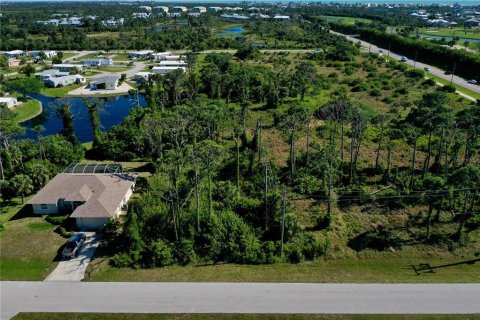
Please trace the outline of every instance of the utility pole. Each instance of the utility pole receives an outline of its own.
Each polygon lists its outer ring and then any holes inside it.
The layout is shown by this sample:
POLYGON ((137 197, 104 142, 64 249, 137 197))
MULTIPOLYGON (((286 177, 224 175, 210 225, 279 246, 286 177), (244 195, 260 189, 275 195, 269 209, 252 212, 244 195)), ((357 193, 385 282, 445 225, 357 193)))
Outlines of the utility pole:
POLYGON ((265 230, 267 230, 268 226, 268 170, 269 164, 270 163, 266 162, 264 164, 264 192, 265 210, 265 230))
POLYGON ((390 56, 391 46, 391 41, 389 44, 389 47, 387 56, 389 57, 390 56))
POLYGON ((416 68, 416 64, 418 53, 418 51, 415 51, 414 68, 415 66, 416 68))
POLYGON ((455 62, 453 67, 450 83, 454 82, 453 81, 454 74, 456 67, 456 62, 455 62))
POLYGON ((369 53, 371 53, 372 40, 372 36, 370 37, 369 48, 369 53))
POLYGON ((281 231, 281 260, 283 263, 283 254, 284 236, 284 226, 285 222, 286 204, 286 188, 284 185, 282 198, 283 206, 282 214, 281 231))

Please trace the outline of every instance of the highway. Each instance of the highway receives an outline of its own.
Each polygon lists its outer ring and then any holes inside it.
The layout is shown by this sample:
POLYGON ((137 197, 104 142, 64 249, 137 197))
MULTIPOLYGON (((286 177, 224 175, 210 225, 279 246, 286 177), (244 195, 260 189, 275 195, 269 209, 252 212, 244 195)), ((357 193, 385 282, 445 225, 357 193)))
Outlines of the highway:
POLYGON ((480 284, 333 284, 267 283, 210 283, 110 282, 45 282, 7 281, 0 283, 1 305, 1 319, 8 319, 20 312, 83 312, 106 313, 273 313, 370 314, 465 314, 480 313, 480 284))
MULTIPOLYGON (((329 31, 338 35, 343 36, 348 40, 356 43, 360 41, 364 51, 369 51, 373 53, 380 53, 380 50, 383 50, 384 55, 389 56, 399 61, 402 57, 402 56, 388 50, 358 39, 350 36, 335 32, 329 31)), ((423 69, 426 67, 430 68, 429 73, 449 81, 452 79, 452 75, 445 75, 445 70, 440 69, 436 67, 419 62, 417 61, 415 64, 414 57, 407 57, 408 59, 406 63, 412 66, 423 69)), ((461 86, 471 90, 477 93, 480 93, 480 85, 476 84, 470 84, 467 80, 455 75, 453 77, 453 83, 461 86)), ((451 67, 453 70, 453 63, 451 67)), ((452 70, 448 70, 451 72, 452 70)))

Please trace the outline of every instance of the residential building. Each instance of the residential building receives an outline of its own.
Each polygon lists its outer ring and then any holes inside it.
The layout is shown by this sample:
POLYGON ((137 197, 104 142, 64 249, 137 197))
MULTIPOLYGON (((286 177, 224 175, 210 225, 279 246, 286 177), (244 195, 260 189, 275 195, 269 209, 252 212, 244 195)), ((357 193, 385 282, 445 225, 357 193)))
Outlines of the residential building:
POLYGON ((150 12, 152 11, 152 7, 148 6, 140 6, 139 9, 145 11, 150 12))
POLYGON ((223 8, 221 7, 208 7, 207 10, 207 12, 212 13, 216 13, 223 10, 223 8))
POLYGON ((161 52, 159 53, 152 53, 150 56, 151 59, 156 60, 167 60, 167 58, 171 56, 171 52, 161 52))
POLYGON ((103 76, 98 78, 94 78, 90 83, 89 86, 91 90, 115 90, 119 85, 119 76, 115 75, 109 75, 107 76, 103 76))
POLYGON ((469 19, 464 22, 464 26, 467 27, 471 28, 474 27, 478 27, 480 25, 480 21, 475 19, 469 19))
POLYGON ((289 20, 290 18, 290 16, 284 15, 274 15, 273 18, 275 20, 289 20))
POLYGON ((151 15, 151 13, 143 12, 140 12, 136 13, 132 13, 132 17, 135 18, 140 18, 145 19, 150 17, 151 15))
POLYGON ((13 67, 20 66, 21 60, 12 58, 11 58, 7 60, 8 64, 8 67, 13 67))
POLYGON ((15 106, 19 104, 16 97, 0 97, 0 106, 4 106, 3 105, 10 109, 14 108, 15 106))
POLYGON ((152 50, 140 50, 142 51, 138 51, 129 53, 129 57, 132 58, 136 59, 143 58, 148 58, 155 52, 152 50))
POLYGON ((195 13, 205 13, 207 12, 207 8, 203 6, 198 6, 191 8, 190 12, 195 13))
POLYGON ((184 6, 175 6, 169 11, 172 13, 182 13, 187 11, 187 8, 184 6))
MULTIPOLYGON (((79 170, 70 172, 64 172, 57 175, 27 203, 32 206, 34 214, 41 215, 49 215, 67 212, 71 212, 70 217, 75 218, 77 226, 82 229, 94 230, 100 228, 104 225, 111 219, 116 219, 121 215, 126 215, 128 202, 135 188, 136 175, 119 172, 111 173, 107 171, 103 172, 95 171, 92 173, 83 173, 79 170)), ((93 165, 75 165, 75 168, 86 168, 93 165)), ((96 165, 96 168, 103 165, 96 165)))
POLYGON ((65 72, 76 72, 74 73, 81 72, 83 69, 83 65, 77 64, 53 64, 52 67, 52 69, 54 69, 65 72))
POLYGON ((86 79, 82 76, 77 74, 73 75, 71 75, 56 77, 52 77, 44 81, 45 85, 46 86, 52 88, 62 87, 74 84, 78 84, 85 83, 86 79))
POLYGON ((199 18, 201 15, 201 13, 197 12, 192 12, 188 13, 189 18, 190 17, 199 18))
POLYGON ((111 27, 123 26, 124 24, 125 19, 123 18, 116 19, 112 17, 113 18, 111 18, 107 20, 103 20, 102 23, 103 25, 111 27))
POLYGON ((15 50, 11 51, 5 52, 2 54, 8 58, 14 58, 19 57, 24 55, 24 51, 20 50, 15 50))
POLYGON ((442 19, 431 19, 426 21, 427 25, 433 27, 448 27, 450 26, 450 22, 446 20, 442 19))
POLYGON ((39 73, 35 73, 35 77, 39 79, 46 80, 56 77, 61 77, 66 76, 71 74, 68 72, 63 72, 56 69, 47 69, 49 70, 45 70, 39 73))
POLYGON ((154 74, 157 74, 164 75, 171 72, 175 70, 182 70, 184 73, 186 70, 186 68, 181 66, 156 66, 151 69, 154 74))
POLYGON ((165 61, 160 61, 159 66, 162 67, 186 67, 187 65, 187 63, 185 61, 181 60, 170 61, 164 60, 165 61))
POLYGON ((153 8, 156 13, 164 14, 162 13, 167 13, 169 12, 169 8, 165 6, 157 6, 153 8))
POLYGON ((242 20, 247 20, 250 18, 247 16, 236 14, 223 14, 219 16, 221 17, 220 18, 231 21, 242 20))
POLYGON ((148 78, 155 74, 152 72, 139 72, 134 75, 134 79, 142 82, 148 80, 148 78))
POLYGON ((83 65, 85 66, 94 67, 105 66, 109 66, 113 64, 113 60, 110 58, 102 57, 104 58, 97 58, 83 59, 81 60, 83 65))
POLYGON ((164 56, 164 59, 160 59, 160 60, 173 61, 179 61, 181 58, 181 56, 177 55, 166 55, 168 56, 164 56))
POLYGON ((46 51, 34 50, 32 51, 30 51, 30 56, 33 58, 39 58, 42 52, 45 54, 46 58, 51 58, 57 55, 57 53, 56 51, 44 50, 46 51))

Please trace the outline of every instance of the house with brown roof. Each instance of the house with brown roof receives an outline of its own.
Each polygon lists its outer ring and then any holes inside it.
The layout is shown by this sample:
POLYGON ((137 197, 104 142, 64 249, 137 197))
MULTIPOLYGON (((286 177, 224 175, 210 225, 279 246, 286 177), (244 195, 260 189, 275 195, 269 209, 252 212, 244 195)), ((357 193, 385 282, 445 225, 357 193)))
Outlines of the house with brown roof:
POLYGON ((72 212, 70 217, 75 218, 78 227, 82 229, 97 229, 103 226, 111 219, 117 219, 121 214, 126 214, 127 204, 133 192, 135 185, 136 175, 121 173, 112 173, 108 172, 96 173, 75 173, 65 172, 57 175, 27 203, 32 205, 34 214, 57 214, 63 212, 72 212))

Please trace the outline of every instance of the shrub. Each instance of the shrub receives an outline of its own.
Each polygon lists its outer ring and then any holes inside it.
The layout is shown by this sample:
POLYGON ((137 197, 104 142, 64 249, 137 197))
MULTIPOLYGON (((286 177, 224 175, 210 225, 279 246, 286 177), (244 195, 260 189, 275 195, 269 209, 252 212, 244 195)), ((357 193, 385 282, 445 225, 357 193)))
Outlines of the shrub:
POLYGON ((162 267, 166 266, 171 265, 175 262, 170 248, 167 243, 162 240, 152 241, 146 248, 143 254, 143 258, 144 264, 148 267, 162 267))
POLYGON ((378 97, 382 95, 382 90, 378 88, 373 88, 375 89, 370 90, 370 92, 369 92, 371 96, 378 97))
POLYGON ((287 259, 290 263, 299 263, 302 261, 303 257, 301 245, 298 243, 290 243, 284 246, 285 254, 285 255, 287 259))
POLYGON ((449 93, 453 93, 456 92, 456 88, 452 85, 451 85, 447 84, 449 85, 444 85, 444 86, 439 88, 438 90, 441 91, 449 93))
POLYGON ((418 79, 422 79, 425 77, 425 73, 423 70, 417 69, 408 69, 405 73, 406 76, 412 78, 418 79))
POLYGON ((134 262, 131 257, 128 253, 117 253, 111 258, 110 263, 112 265, 115 267, 121 268, 132 267, 134 263, 134 262))
POLYGON ((49 216, 51 215, 47 216, 45 220, 51 224, 54 225, 60 225, 65 222, 66 219, 68 219, 68 215, 54 216, 49 216))
POLYGON ((424 81, 422 83, 423 86, 435 86, 436 84, 435 80, 434 80, 430 78, 428 79, 427 79, 424 81))

